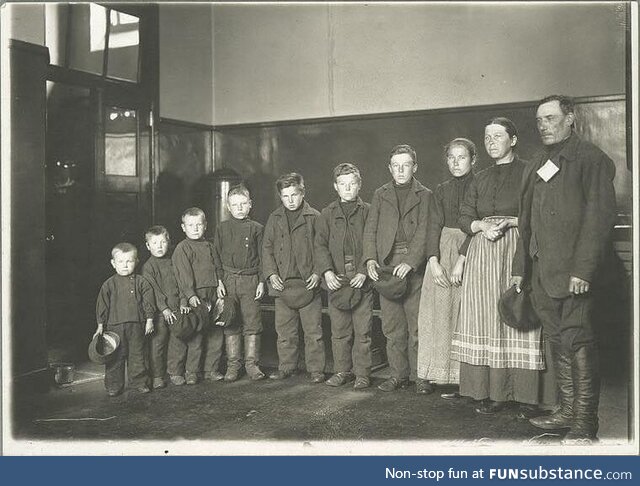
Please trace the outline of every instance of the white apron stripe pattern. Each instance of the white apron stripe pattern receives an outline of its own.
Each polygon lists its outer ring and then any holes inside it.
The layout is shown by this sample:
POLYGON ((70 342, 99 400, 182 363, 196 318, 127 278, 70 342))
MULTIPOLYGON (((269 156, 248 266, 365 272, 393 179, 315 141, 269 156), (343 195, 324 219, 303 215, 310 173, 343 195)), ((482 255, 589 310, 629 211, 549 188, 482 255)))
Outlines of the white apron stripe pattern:
MULTIPOLYGON (((509 286, 511 276, 512 260, 515 253, 519 231, 515 227, 509 229, 502 238, 495 242, 489 241, 479 233, 474 236, 469 246, 462 290, 459 325, 452 342, 452 358, 469 364, 488 366, 492 368, 517 368, 533 370, 540 370, 544 369, 540 329, 524 332, 516 330, 501 323, 498 311, 498 301, 500 296, 509 286)), ((491 221, 503 219, 497 215, 483 219, 491 221)))

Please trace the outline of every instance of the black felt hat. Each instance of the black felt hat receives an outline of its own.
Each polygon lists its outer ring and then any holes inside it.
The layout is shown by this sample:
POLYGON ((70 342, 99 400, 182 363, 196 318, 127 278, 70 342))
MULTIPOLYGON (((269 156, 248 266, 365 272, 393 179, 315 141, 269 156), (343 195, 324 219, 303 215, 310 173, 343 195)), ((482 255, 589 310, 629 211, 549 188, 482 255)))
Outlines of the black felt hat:
POLYGON ((523 331, 531 330, 538 328, 541 324, 531 302, 530 292, 529 288, 523 287, 520 292, 517 291, 516 286, 512 286, 503 293, 500 298, 498 304, 498 308, 501 320, 507 326, 523 331))
POLYGON ((106 331, 101 335, 95 335, 89 345, 88 350, 88 356, 92 362, 100 364, 106 364, 113 356, 113 355, 120 345, 120 338, 118 334, 112 331, 106 331))
POLYGON ((349 285, 350 279, 343 275, 336 276, 342 285, 338 290, 329 292, 329 298, 333 306, 341 310, 350 310, 358 305, 362 298, 362 290, 358 288, 354 288, 349 285))
POLYGON ((239 304, 237 297, 233 296, 227 296, 222 299, 217 299, 215 306, 217 315, 214 320, 216 326, 227 328, 236 324, 239 304))
POLYGON ((401 298, 406 294, 407 288, 407 279, 401 279, 393 274, 393 266, 382 266, 377 269, 377 272, 379 277, 378 281, 374 281, 373 285, 380 295, 390 300, 397 300, 401 298))
POLYGON ((314 291, 306 288, 306 283, 302 278, 285 279, 284 286, 284 290, 278 295, 289 308, 296 309, 300 309, 308 305, 313 299, 315 295, 314 291))
POLYGON ((187 314, 177 314, 177 319, 170 327, 170 332, 176 337, 184 341, 188 340, 197 332, 201 331, 208 320, 209 314, 206 305, 202 304, 194 308, 187 314))

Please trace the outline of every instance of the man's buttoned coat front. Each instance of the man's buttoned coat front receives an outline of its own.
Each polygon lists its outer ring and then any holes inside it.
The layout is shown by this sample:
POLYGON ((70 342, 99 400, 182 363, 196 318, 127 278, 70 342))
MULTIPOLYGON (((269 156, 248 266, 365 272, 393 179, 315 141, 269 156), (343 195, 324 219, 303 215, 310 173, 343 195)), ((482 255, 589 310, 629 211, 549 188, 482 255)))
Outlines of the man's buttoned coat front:
POLYGON ((569 296, 569 279, 573 276, 593 283, 596 273, 608 250, 616 213, 616 202, 613 182, 615 167, 611 159, 595 145, 581 139, 574 132, 556 157, 561 169, 546 183, 536 172, 549 160, 545 150, 534 157, 524 172, 520 203, 519 226, 520 236, 514 261, 512 275, 523 276, 529 273, 532 257, 536 256, 539 266, 541 282, 547 294, 555 299, 569 296), (534 202, 534 192, 537 184, 546 185, 535 192, 541 196, 534 202))

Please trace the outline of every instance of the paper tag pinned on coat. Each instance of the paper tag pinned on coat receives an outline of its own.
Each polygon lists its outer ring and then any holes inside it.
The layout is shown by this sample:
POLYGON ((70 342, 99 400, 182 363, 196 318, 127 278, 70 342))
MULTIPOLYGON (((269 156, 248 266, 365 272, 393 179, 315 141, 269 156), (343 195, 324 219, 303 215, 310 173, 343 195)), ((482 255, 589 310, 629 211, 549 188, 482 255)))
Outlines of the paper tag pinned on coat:
POLYGON ((546 183, 560 170, 558 166, 553 162, 549 159, 540 169, 538 169, 537 173, 546 183))

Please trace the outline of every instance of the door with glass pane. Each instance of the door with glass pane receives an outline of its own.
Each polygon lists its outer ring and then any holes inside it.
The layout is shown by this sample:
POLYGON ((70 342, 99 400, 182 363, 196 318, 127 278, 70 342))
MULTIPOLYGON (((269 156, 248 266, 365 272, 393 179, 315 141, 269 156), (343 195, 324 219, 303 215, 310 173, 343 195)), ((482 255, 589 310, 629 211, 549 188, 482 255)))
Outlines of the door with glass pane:
POLYGON ((47 252, 47 291, 49 334, 59 338, 57 344, 51 339, 49 345, 65 347, 75 339, 74 348, 80 351, 78 358, 86 358, 86 344, 95 329, 95 298, 102 282, 114 272, 110 264, 112 246, 122 241, 132 242, 141 250, 141 260, 145 259, 143 231, 151 222, 151 191, 150 176, 152 139, 150 112, 158 97, 158 7, 149 4, 47 3, 45 9, 45 41, 50 60, 47 76, 49 82, 47 144, 48 158, 47 179, 48 183, 47 220, 49 227, 47 252))
POLYGON ((96 222, 94 233, 96 248, 102 255, 102 260, 109 271, 109 251, 116 243, 125 241, 135 244, 143 255, 142 250, 144 243, 143 232, 151 222, 151 190, 150 179, 151 129, 149 125, 150 109, 143 103, 137 102, 129 97, 110 94, 106 92, 101 95, 96 146, 96 172, 95 176, 96 222))

